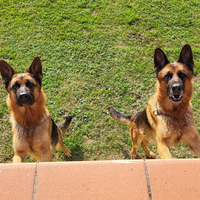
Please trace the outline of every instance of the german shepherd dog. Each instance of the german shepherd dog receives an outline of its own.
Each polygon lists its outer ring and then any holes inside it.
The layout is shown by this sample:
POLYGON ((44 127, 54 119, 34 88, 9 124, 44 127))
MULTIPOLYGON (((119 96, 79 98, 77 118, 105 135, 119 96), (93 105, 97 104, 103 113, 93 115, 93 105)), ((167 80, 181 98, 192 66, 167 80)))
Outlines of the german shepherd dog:
POLYGON ((46 98, 44 92, 42 88, 42 80, 43 76, 42 69, 42 65, 38 56, 32 62, 26 73, 22 73, 18 74, 8 63, 3 60, 0 60, 0 68, 2 79, 8 93, 7 102, 7 106, 10 108, 11 112, 10 120, 12 124, 13 141, 14 155, 13 159, 13 163, 17 163, 24 162, 25 157, 27 153, 31 155, 34 159, 41 161, 51 161, 52 153, 54 148, 57 150, 63 150, 64 154, 69 157, 71 156, 69 149, 65 147, 62 140, 63 134, 68 127, 71 121, 72 117, 67 116, 57 127, 53 120, 50 116, 49 112, 45 105, 46 98))
POLYGON ((136 150, 141 145, 144 150, 147 157, 150 158, 155 158, 154 153, 149 150, 147 146, 149 144, 157 144, 157 151, 161 159, 171 159, 170 147, 175 145, 182 141, 188 144, 196 155, 200 158, 200 140, 196 125, 194 121, 190 101, 192 94, 192 82, 194 62, 193 61, 193 54, 190 45, 186 44, 182 49, 179 56, 178 61, 174 63, 170 63, 165 54, 160 48, 156 48, 154 52, 154 69, 157 75, 156 89, 155 94, 151 97, 145 110, 132 115, 125 115, 118 112, 111 106, 108 109, 111 116, 116 120, 126 125, 130 125, 130 134, 132 141, 132 149, 129 156, 134 160, 136 157, 136 150))

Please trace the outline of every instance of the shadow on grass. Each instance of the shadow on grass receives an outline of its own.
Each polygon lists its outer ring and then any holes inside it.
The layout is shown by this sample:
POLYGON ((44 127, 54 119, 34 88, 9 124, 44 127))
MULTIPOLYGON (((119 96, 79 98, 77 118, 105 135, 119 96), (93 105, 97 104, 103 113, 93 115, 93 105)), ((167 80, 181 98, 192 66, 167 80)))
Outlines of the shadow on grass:
POLYGON ((80 161, 84 160, 84 155, 83 146, 78 144, 75 145, 70 147, 69 148, 71 152, 71 157, 64 156, 64 161, 80 161))
POLYGON ((123 148, 122 153, 125 159, 130 159, 130 155, 129 157, 130 152, 126 149, 124 149, 123 148))

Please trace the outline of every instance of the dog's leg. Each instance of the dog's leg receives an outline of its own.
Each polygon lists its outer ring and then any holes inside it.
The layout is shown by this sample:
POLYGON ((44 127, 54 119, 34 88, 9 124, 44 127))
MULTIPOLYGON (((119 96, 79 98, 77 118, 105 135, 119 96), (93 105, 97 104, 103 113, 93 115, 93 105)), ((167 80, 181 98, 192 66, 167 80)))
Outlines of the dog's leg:
POLYGON ((62 149, 65 155, 69 157, 71 157, 71 152, 63 143, 62 145, 62 149))
POLYGON ((190 146, 194 153, 200 158, 200 140, 199 139, 195 141, 192 141, 194 142, 190 144, 190 146))
POLYGON ((40 162, 50 162, 51 160, 52 154, 51 150, 43 150, 45 149, 41 150, 41 155, 40 162))
POLYGON ((58 143, 57 143, 55 148, 57 152, 58 151, 63 150, 63 152, 66 156, 71 157, 71 151, 64 145, 62 137, 63 134, 61 130, 59 128, 58 130, 59 132, 59 136, 58 143))
POLYGON ((148 158, 153 158, 154 159, 156 157, 154 153, 152 151, 151 152, 147 146, 147 141, 143 140, 141 144, 142 148, 144 149, 145 153, 148 158))
POLYGON ((135 159, 136 157, 136 149, 133 145, 132 148, 130 152, 130 154, 129 154, 131 159, 135 159))
POLYGON ((15 151, 15 154, 13 158, 13 163, 19 163, 24 162, 25 156, 26 156, 26 152, 24 151, 15 151))
POLYGON ((162 141, 158 141, 157 147, 157 151, 161 159, 172 159, 171 153, 170 153, 168 145, 164 142, 162 141))
POLYGON ((193 152, 200 158, 200 139, 198 133, 197 129, 196 131, 195 129, 194 132, 190 132, 186 134, 182 135, 182 139, 185 143, 189 145, 193 152))
POLYGON ((58 151, 64 150, 63 151, 63 152, 66 156, 71 157, 71 151, 62 143, 64 142, 58 142, 55 148, 57 152, 58 151))
POLYGON ((131 159, 135 159, 136 157, 136 149, 140 147, 142 141, 144 136, 143 135, 135 124, 132 124, 131 128, 130 129, 130 136, 132 140, 132 150, 130 152, 130 157, 131 159))

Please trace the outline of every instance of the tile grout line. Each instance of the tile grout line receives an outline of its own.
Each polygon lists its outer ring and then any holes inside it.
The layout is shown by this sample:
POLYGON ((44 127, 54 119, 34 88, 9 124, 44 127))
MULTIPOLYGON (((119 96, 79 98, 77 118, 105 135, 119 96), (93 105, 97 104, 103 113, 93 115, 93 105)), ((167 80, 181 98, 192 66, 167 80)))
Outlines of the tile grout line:
POLYGON ((32 200, 35 200, 36 188, 37 184, 37 180, 38 168, 38 161, 36 164, 35 174, 34 179, 34 184, 33 193, 32 200))
POLYGON ((149 199, 152 200, 152 196, 150 182, 149 177, 147 164, 145 159, 144 161, 145 169, 146 178, 147 182, 148 193, 149 195, 149 199))

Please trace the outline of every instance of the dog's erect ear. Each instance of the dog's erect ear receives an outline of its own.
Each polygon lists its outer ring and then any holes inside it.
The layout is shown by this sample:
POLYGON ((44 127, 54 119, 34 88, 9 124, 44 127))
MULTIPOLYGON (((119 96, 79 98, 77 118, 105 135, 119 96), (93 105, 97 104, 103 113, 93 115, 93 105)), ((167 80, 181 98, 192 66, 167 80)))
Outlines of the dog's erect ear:
POLYGON ((0 69, 2 78, 2 82, 5 84, 6 90, 8 86, 13 76, 13 75, 17 73, 8 63, 3 60, 0 60, 0 69))
POLYGON ((163 69, 168 63, 170 63, 165 54, 160 48, 156 48, 154 52, 154 69, 157 73, 163 69))
POLYGON ((189 44, 185 44, 187 45, 184 45, 180 53, 179 58, 177 62, 179 62, 185 64, 189 69, 193 71, 194 63, 193 59, 193 55, 191 47, 189 44))
POLYGON ((39 57, 35 57, 30 66, 28 70, 26 71, 29 72, 36 81, 41 85, 41 81, 43 77, 42 69, 42 65, 39 57))

